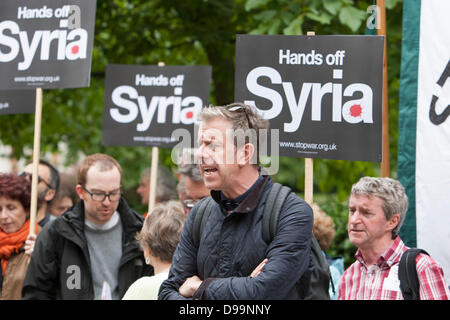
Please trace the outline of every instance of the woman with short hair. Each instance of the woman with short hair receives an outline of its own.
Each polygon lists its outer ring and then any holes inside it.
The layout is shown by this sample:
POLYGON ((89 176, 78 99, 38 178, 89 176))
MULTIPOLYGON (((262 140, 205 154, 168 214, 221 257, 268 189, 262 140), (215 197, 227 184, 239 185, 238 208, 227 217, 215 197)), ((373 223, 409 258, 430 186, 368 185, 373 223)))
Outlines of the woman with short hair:
POLYGON ((146 262, 154 267, 154 276, 150 277, 143 277, 135 281, 130 287, 124 295, 123 300, 157 300, 159 288, 162 282, 167 279, 171 264, 172 258, 178 244, 183 226, 186 219, 181 203, 171 199, 170 201, 157 204, 145 220, 141 231, 136 237, 144 251, 146 262))

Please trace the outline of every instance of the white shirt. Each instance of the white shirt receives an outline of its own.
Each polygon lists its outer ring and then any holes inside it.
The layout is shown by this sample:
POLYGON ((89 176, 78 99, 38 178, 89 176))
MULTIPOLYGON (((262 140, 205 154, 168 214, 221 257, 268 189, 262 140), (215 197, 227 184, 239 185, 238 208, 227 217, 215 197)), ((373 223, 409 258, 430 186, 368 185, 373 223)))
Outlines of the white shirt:
POLYGON ((128 289, 124 296, 122 300, 158 300, 158 293, 160 286, 164 280, 168 279, 168 272, 162 272, 150 277, 146 276, 147 277, 142 277, 134 282, 128 289))

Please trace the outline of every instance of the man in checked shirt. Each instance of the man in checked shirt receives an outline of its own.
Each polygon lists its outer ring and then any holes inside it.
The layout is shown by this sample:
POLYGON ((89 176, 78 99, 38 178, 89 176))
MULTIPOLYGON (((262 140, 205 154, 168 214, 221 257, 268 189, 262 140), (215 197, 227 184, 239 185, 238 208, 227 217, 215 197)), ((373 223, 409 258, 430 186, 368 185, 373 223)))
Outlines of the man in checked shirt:
MULTIPOLYGON (((403 252, 408 249, 397 234, 404 220, 408 206, 408 200, 403 187, 398 181, 390 178, 382 178, 362 177, 352 188, 349 203, 349 209, 348 232, 351 243, 358 247, 356 254, 356 260, 344 273, 339 283, 338 299, 345 300, 360 300, 364 299, 381 300, 404 300, 399 286, 398 271, 399 262, 403 252)), ((444 278, 443 270, 434 259, 425 254, 418 254, 416 261, 417 272, 420 285, 420 300, 448 300, 450 296, 449 290, 444 278)))

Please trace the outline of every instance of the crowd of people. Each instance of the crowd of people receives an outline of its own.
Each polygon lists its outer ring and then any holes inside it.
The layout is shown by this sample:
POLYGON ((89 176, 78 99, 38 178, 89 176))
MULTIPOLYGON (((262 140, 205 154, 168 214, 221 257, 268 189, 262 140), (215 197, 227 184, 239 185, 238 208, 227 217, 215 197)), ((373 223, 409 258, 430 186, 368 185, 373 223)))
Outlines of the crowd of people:
MULTIPOLYGON (((268 122, 251 107, 238 102, 225 106, 204 107, 199 116, 199 147, 195 154, 188 151, 181 156, 177 171, 173 173, 163 165, 158 167, 155 206, 149 213, 141 214, 130 208, 122 194, 122 167, 114 158, 105 154, 88 155, 79 165, 76 177, 60 173, 48 162, 41 159, 38 169, 38 199, 35 232, 30 233, 30 217, 32 164, 28 164, 20 174, 0 173, 0 256, 1 260, 0 299, 101 299, 126 300, 187 299, 224 300, 304 299, 313 289, 315 265, 311 256, 312 244, 316 239, 329 266, 329 276, 325 294, 331 299, 360 299, 395 300, 404 299, 399 279, 399 262, 407 249, 398 234, 406 215, 408 200, 403 187, 397 180, 389 178, 363 177, 353 185, 349 198, 348 235, 350 242, 357 247, 354 264, 344 270, 343 257, 330 257, 326 254, 335 236, 334 221, 316 204, 309 204, 293 192, 288 193, 283 203, 277 207, 274 235, 269 241, 263 238, 266 205, 280 196, 271 192, 275 182, 252 160, 257 158, 259 130, 268 129, 268 122), (255 131, 256 142, 248 138, 236 139, 235 131, 255 131)), ((415 258, 420 299, 448 299, 450 295, 441 266, 429 255, 422 253, 415 258)), ((137 193, 141 196, 143 204, 149 204, 150 169, 142 173, 137 193)))

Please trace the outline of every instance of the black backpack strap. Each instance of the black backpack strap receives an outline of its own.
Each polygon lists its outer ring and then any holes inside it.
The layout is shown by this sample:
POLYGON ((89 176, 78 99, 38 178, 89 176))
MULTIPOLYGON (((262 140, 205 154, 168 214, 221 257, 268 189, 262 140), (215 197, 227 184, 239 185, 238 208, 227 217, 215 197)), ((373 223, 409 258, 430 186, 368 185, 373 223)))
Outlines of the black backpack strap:
POLYGON ((262 229, 263 239, 266 243, 270 243, 273 239, 275 235, 279 216, 280 212, 285 200, 290 193, 291 189, 278 183, 273 183, 265 204, 263 214, 262 229))
POLYGON ((332 279, 331 273, 328 262, 324 255, 319 243, 314 234, 312 232, 311 243, 311 257, 313 265, 313 268, 311 276, 310 290, 308 294, 305 298, 307 300, 330 300, 329 291, 330 281, 333 289, 333 293, 335 293, 334 285, 332 279))
POLYGON ((196 215, 194 219, 193 228, 193 239, 194 245, 198 248, 200 243, 201 235, 203 231, 205 225, 211 213, 211 208, 213 204, 214 200, 213 201, 212 197, 209 197, 199 203, 199 207, 196 213, 196 215))
POLYGON ((398 276, 400 283, 400 288, 403 296, 405 300, 420 300, 420 293, 419 295, 420 286, 417 274, 416 263, 416 259, 417 255, 421 253, 428 254, 425 250, 416 248, 412 248, 405 251, 402 255, 399 265, 398 276))
MULTIPOLYGON (((313 233, 312 235, 311 244, 311 258, 313 265, 309 290, 304 298, 310 300, 329 300, 329 292, 328 292, 330 280, 332 281, 328 262, 323 254, 319 244, 313 233)), ((274 183, 267 198, 263 213, 263 238, 266 243, 270 243, 275 236, 280 212, 285 200, 290 193, 291 189, 278 183, 274 183)))

